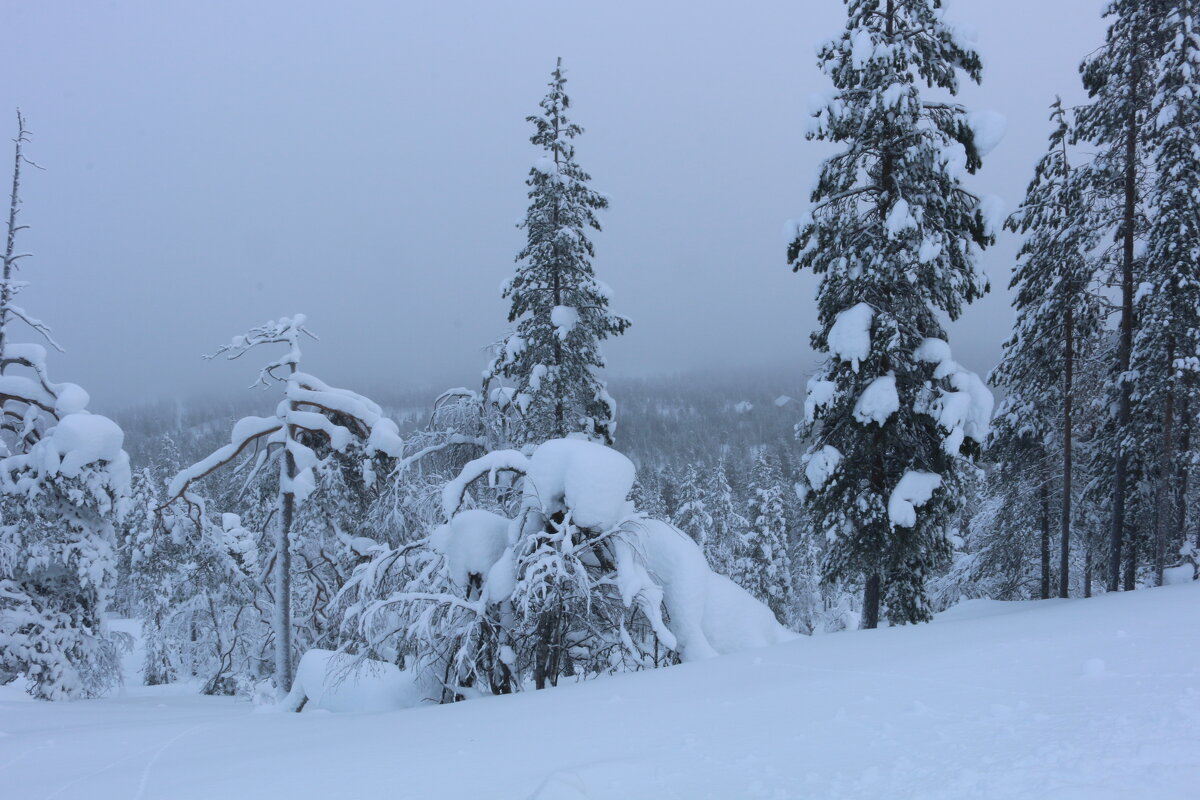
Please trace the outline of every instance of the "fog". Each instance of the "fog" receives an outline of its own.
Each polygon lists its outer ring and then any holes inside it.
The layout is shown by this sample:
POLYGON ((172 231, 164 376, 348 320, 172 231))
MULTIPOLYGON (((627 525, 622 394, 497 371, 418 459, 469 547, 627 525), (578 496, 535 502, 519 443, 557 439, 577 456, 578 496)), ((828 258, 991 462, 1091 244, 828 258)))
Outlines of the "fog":
MULTIPOLYGON (((792 274, 785 259, 784 222, 802 211, 826 146, 804 140, 809 94, 830 86, 815 66, 815 44, 840 32, 845 13, 841 0, 709 2, 295 2, 78 1, 6 4, 1 29, 6 77, 0 90, 0 134, 16 128, 10 110, 21 107, 35 136, 26 153, 45 169, 24 177, 23 279, 31 282, 21 304, 51 325, 67 352, 51 359, 52 376, 86 386, 98 411, 150 400, 237 391, 254 379, 254 362, 209 363, 199 356, 265 319, 304 311, 321 341, 306 348, 309 370, 349 387, 473 384, 507 322, 499 287, 522 244, 526 173, 536 156, 525 117, 536 111, 556 55, 564 58, 575 120, 587 130, 577 142, 578 160, 613 201, 596 241, 596 273, 615 290, 613 309, 633 319, 629 333, 605 347, 613 376, 649 376, 701 369, 777 369, 791 382, 813 364, 807 340, 816 320, 813 276, 792 274)), ((1058 92, 1068 104, 1083 100, 1076 65, 1103 37, 1102 0, 954 0, 949 18, 978 28, 985 83, 960 95, 970 108, 1004 113, 1010 130, 968 188, 1018 204, 1049 131, 1047 107, 1058 92)), ((982 259, 994 289, 953 327, 951 341, 961 362, 982 373, 993 367, 1012 320, 1006 283, 1018 240, 1008 233, 982 259)))

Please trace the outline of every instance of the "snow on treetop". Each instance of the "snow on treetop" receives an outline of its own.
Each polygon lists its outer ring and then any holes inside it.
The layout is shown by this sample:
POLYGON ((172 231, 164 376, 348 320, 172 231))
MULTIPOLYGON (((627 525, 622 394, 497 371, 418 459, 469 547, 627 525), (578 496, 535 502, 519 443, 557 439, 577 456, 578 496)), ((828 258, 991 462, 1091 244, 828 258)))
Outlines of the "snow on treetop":
POLYGON ((1004 115, 991 111, 977 111, 968 114, 967 121, 974 135, 975 146, 980 157, 986 157, 1002 140, 1007 130, 1007 120, 1004 115))
POLYGON ((467 587, 471 575, 486 577, 492 568, 499 560, 509 544, 509 519, 485 510, 473 509, 464 511, 454 516, 449 523, 440 527, 430 541, 446 558, 450 575, 455 584, 461 587, 467 587))
POLYGON ((62 474, 68 477, 78 476, 86 466, 102 461, 116 464, 124 460, 123 445, 124 433, 116 423, 104 416, 84 412, 66 415, 31 452, 35 459, 40 460, 39 471, 48 474, 62 474))
POLYGON ((573 520, 578 526, 595 530, 611 530, 631 511, 627 502, 635 477, 635 467, 628 458, 612 449, 597 443, 572 438, 550 440, 538 446, 530 458, 525 490, 527 495, 532 492, 538 499, 542 509, 550 513, 569 510, 573 520))
POLYGON ((443 511, 447 519, 455 518, 469 483, 487 475, 489 485, 495 485, 497 473, 511 471, 524 475, 524 495, 527 503, 547 513, 569 512, 576 526, 597 530, 611 530, 632 512, 627 499, 633 487, 635 468, 628 458, 606 446, 579 438, 552 439, 540 445, 528 457, 516 450, 494 451, 468 463, 456 478, 445 485, 442 495, 443 511))
POLYGON ((73 383, 60 383, 55 386, 56 399, 55 404, 55 413, 61 417, 67 415, 74 414, 84 411, 90 402, 90 396, 88 392, 78 385, 73 383))
POLYGON ((869 356, 871 342, 870 330, 875 311, 866 303, 861 302, 839 313, 829 330, 827 341, 830 352, 839 359, 851 362, 853 370, 857 373, 859 364, 869 356))
POLYGON ((912 528, 916 523, 916 509, 922 506, 932 498, 933 493, 941 486, 942 477, 935 473, 908 470, 903 476, 891 493, 888 504, 888 515, 893 526, 912 528))
POLYGON ((469 484, 480 477, 487 476, 489 486, 496 485, 496 476, 503 471, 509 471, 526 474, 529 464, 529 458, 519 451, 510 449, 490 452, 467 463, 456 478, 446 483, 442 491, 442 507, 444 516, 448 520, 453 518, 458 511, 469 484))

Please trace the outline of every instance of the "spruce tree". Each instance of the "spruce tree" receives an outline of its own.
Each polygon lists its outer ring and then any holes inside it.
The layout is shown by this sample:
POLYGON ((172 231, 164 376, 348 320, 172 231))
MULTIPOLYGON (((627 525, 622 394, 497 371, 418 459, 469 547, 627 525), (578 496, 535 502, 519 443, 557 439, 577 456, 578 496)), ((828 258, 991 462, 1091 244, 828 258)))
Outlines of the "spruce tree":
POLYGON ((961 500, 962 474, 986 433, 992 400, 979 379, 952 362, 940 316, 958 319, 964 305, 983 295, 988 285, 976 269, 977 252, 994 239, 982 202, 962 186, 963 176, 977 169, 995 131, 992 117, 968 115, 965 108, 944 98, 957 93, 961 74, 978 83, 982 64, 969 42, 943 20, 940 0, 847 0, 848 18, 844 32, 819 50, 819 65, 836 87, 815 111, 809 138, 844 146, 822 165, 808 218, 799 223, 788 257, 795 270, 807 268, 822 277, 818 298, 820 328, 811 336, 814 349, 831 355, 811 382, 807 407, 821 426, 807 455, 808 501, 831 542, 823 567, 827 581, 861 581, 864 587, 864 627, 876 627, 882 602, 892 623, 924 621, 932 615, 925 580, 948 560, 951 551, 946 535, 961 500), (930 86, 939 96, 923 98, 920 84, 930 86))
POLYGON ((721 458, 713 468, 702 491, 710 523, 703 547, 706 558, 714 571, 727 576, 733 576, 741 539, 749 527, 749 522, 739 511, 727 474, 725 458, 721 458))
POLYGON ((596 441, 611 445, 616 427, 615 404, 596 372, 605 366, 599 342, 624 332, 630 322, 608 310, 612 291, 596 278, 592 264, 594 253, 588 230, 601 230, 595 212, 608 207, 608 198, 589 187, 590 176, 576 163, 573 140, 584 131, 566 117, 571 104, 565 89, 566 78, 559 59, 541 106, 542 113, 527 118, 536 127, 530 141, 543 151, 526 180, 530 204, 522 224, 528 240, 517 258, 518 270, 503 288, 503 297, 511 301, 508 320, 517 327, 502 343, 488 371, 489 380, 502 377, 515 383, 517 405, 522 415, 516 436, 520 444, 536 443, 580 432, 596 441))
POLYGON ((690 463, 678 488, 676 496, 677 507, 672 519, 674 525, 687 534, 707 553, 709 548, 709 539, 713 526, 713 518, 708 506, 706 482, 703 478, 699 469, 690 463))
POLYGON ((764 449, 756 456, 750 486, 751 498, 748 506, 749 528, 741 539, 733 574, 734 580, 771 608, 778 619, 786 624, 795 616, 796 596, 791 559, 787 539, 787 525, 785 505, 785 489, 781 472, 776 462, 764 449))
POLYGON ((1087 221, 1083 181, 1068 159, 1069 125, 1060 99, 1051 106, 1052 131, 1047 154, 1038 162, 1024 201, 1005 225, 1026 237, 1009 288, 1014 292, 1015 326, 991 382, 1005 391, 989 447, 998 469, 997 496, 1025 510, 1019 519, 1035 521, 1040 541, 1041 597, 1049 597, 1055 588, 1059 597, 1068 597, 1073 487, 1074 422, 1077 362, 1095 346, 1102 321, 1102 305, 1094 290, 1093 265, 1088 255, 1097 242, 1087 221), (1058 509, 1058 587, 1051 587, 1050 540, 1052 505, 1058 509))

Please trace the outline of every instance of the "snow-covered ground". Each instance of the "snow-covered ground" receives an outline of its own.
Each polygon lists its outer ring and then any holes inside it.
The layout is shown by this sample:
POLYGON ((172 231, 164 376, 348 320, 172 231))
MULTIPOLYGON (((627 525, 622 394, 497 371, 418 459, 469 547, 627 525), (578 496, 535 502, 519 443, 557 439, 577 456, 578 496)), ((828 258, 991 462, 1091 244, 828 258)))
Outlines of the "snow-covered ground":
POLYGON ((536 798, 540 800, 710 798, 970 798, 1079 800, 1200 798, 1200 583, 1091 599, 1017 604, 974 600, 945 613, 932 625, 824 636, 657 671, 540 692, 386 713, 254 714, 249 704, 188 694, 180 687, 128 687, 124 695, 101 700, 53 704, 22 699, 11 687, 0 688, 0 797, 13 800, 243 798, 536 798))

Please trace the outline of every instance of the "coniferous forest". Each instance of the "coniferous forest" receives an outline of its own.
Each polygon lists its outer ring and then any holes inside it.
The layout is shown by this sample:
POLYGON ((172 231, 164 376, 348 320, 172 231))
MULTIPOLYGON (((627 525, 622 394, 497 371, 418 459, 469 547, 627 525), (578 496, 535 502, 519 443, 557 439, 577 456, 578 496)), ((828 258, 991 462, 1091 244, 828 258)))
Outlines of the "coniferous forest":
POLYGON ((808 374, 754 366, 632 377, 605 358, 605 347, 639 332, 607 278, 604 239, 611 199, 589 173, 588 97, 573 91, 570 57, 547 56, 545 83, 527 86, 525 209, 498 298, 506 310, 457 387, 377 377, 350 387, 317 372, 310 350, 353 360, 356 344, 321 337, 322 307, 280 309, 265 291, 261 315, 211 345, 196 369, 224 388, 231 361, 257 375, 248 391, 156 395, 99 413, 84 386, 59 381, 54 298, 26 310, 21 292, 54 267, 22 248, 39 210, 23 200, 42 175, 37 120, 14 114, 0 314, 0 761, 20 765, 5 796, 361 796, 387 784, 404 796, 430 796, 456 762, 477 760, 479 776, 444 785, 443 797, 1060 797, 1117 780, 1127 796, 1189 797, 1200 774, 1196 658, 1200 412, 1200 0, 1112 0, 1103 6, 1104 38, 1079 56, 1079 86, 1029 86, 1025 101, 1044 106, 1044 144, 1022 196, 1000 203, 979 174, 1004 136, 1005 118, 962 101, 1006 56, 981 57, 970 4, 933 0, 843 0, 844 26, 795 65, 820 71, 826 89, 807 103, 807 130, 757 131, 822 153, 805 209, 787 224, 776 267, 815 280, 816 297, 800 296, 817 362, 808 374), (79 737, 78 774, 60 788, 37 731, 86 730, 166 697, 196 717, 174 729, 144 722, 124 754, 79 737), (981 261, 1003 241, 1014 243, 1011 320, 998 364, 972 363, 952 341, 993 287, 981 261), (220 769, 217 729, 246 747, 262 734, 293 754, 324 749, 377 766, 340 779, 239 752, 227 782, 196 783, 193 770, 220 769), (322 734, 250 712, 372 712, 322 734), (813 755, 805 715, 830 726, 829 761, 792 770, 790 759, 813 755), (1045 680, 1030 694, 985 675, 993 668, 1045 680), (571 757, 568 745, 535 737, 580 738, 604 767, 571 757), (446 723, 429 707, 490 698, 446 723), (459 742, 455 755, 424 753, 422 739, 459 742), (745 758, 723 721, 762 745, 745 758), (508 697, 576 685, 539 703, 508 697), (366 754, 402 725, 407 736, 366 754), (176 766, 151 768, 169 747, 176 766), (1110 739, 1073 739, 1107 727, 1110 739), (1080 104, 1055 96, 1080 89, 1080 104))

